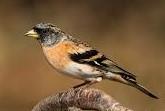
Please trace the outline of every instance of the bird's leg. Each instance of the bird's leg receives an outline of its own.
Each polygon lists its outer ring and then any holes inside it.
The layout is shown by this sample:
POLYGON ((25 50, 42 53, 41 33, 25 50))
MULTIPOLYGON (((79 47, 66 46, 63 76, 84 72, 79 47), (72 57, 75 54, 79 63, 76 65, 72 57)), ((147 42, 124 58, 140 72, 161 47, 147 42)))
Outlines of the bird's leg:
POLYGON ((88 84, 90 84, 91 81, 86 81, 82 83, 73 87, 74 88, 78 88, 84 86, 88 84))
POLYGON ((72 88, 78 88, 84 86, 86 88, 92 85, 93 84, 94 84, 101 81, 103 78, 102 76, 99 76, 95 78, 90 78, 81 84, 75 86, 72 88))
POLYGON ((96 83, 98 83, 98 81, 91 81, 87 84, 86 84, 85 88, 86 86, 86 88, 96 83))

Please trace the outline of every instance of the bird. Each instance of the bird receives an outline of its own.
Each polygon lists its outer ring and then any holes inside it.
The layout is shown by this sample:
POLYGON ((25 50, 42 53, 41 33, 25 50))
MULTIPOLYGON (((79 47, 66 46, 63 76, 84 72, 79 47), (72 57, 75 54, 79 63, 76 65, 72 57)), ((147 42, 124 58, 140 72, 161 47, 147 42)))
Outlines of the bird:
POLYGON ((152 93, 146 88, 137 82, 136 77, 135 75, 129 72, 121 67, 116 63, 107 57, 96 49, 90 46, 88 43, 75 38, 69 34, 68 34, 63 31, 58 27, 57 26, 50 23, 46 23, 42 22, 34 26, 31 30, 26 33, 25 32, 25 36, 31 37, 36 39, 38 41, 42 48, 44 54, 49 64, 55 69, 63 74, 74 78, 79 79, 84 81, 83 83, 75 86, 72 88, 76 88, 81 87, 86 85, 89 86, 95 83, 96 83, 100 82, 105 79, 114 81, 125 84, 129 86, 131 86, 139 90, 149 96, 156 99, 160 99, 152 93))

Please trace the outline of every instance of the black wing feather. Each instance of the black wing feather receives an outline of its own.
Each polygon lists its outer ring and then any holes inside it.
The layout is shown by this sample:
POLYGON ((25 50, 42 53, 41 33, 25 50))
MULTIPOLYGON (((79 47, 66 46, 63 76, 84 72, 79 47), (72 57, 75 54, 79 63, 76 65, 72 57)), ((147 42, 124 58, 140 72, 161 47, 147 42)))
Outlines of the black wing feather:
POLYGON ((105 71, 110 72, 121 75, 123 78, 127 79, 131 79, 136 80, 136 76, 120 67, 112 61, 103 55, 99 56, 100 57, 93 59, 89 59, 92 58, 94 56, 98 56, 96 55, 101 54, 96 50, 90 50, 83 53, 71 54, 70 53, 70 57, 72 60, 81 64, 88 64, 90 65, 98 68, 105 71))

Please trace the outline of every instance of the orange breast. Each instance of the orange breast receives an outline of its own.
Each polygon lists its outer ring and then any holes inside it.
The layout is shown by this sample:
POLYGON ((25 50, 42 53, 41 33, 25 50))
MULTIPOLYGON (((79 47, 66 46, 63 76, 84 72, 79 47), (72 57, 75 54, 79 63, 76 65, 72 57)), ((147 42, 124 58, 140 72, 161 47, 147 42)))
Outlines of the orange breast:
POLYGON ((48 47, 44 47, 43 45, 43 51, 49 63, 55 68, 61 71, 63 69, 66 67, 67 67, 68 63, 71 62, 70 57, 69 59, 69 54, 74 53, 76 53, 80 51, 80 52, 83 51, 84 47, 82 46, 78 46, 74 44, 75 43, 68 41, 64 41, 66 42, 61 42, 53 46, 48 47))
POLYGON ((63 43, 60 43, 56 45, 48 47, 43 47, 43 51, 49 63, 55 68, 59 70, 63 69, 70 61, 68 54, 69 51, 72 50, 71 43, 67 43, 61 42, 63 43))

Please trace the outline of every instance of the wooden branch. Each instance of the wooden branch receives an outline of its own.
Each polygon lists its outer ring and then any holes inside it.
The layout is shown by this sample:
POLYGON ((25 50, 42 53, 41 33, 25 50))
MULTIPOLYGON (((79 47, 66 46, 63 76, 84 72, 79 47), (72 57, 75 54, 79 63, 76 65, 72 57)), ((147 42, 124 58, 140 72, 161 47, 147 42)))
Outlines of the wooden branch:
POLYGON ((123 106, 115 100, 113 98, 102 91, 101 90, 88 88, 80 87, 82 88, 78 88, 74 89, 73 88, 68 90, 68 91, 58 93, 58 94, 51 96, 48 97, 40 101, 32 110, 33 111, 81 111, 85 110, 102 111, 134 111, 123 106))

